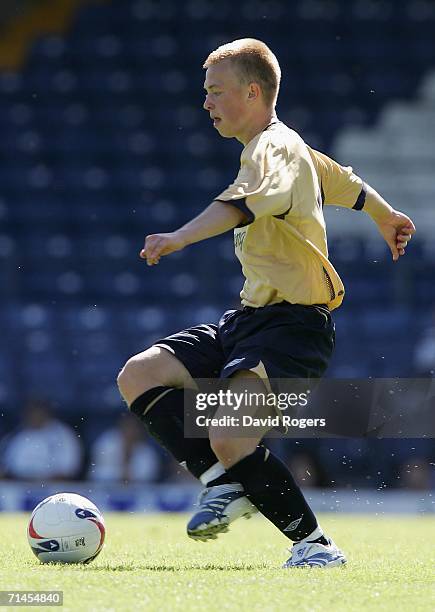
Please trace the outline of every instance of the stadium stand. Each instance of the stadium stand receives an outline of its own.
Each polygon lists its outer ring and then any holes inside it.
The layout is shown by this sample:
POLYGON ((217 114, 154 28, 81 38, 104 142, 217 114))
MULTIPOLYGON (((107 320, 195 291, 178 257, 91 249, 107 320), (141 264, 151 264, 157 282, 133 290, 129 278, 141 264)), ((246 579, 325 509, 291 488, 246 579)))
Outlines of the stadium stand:
MULTIPOLYGON (((426 76, 415 99, 408 102, 390 102, 384 108, 375 126, 368 128, 347 128, 341 131, 334 144, 333 150, 337 159, 348 162, 385 196, 388 201, 394 202, 398 209, 407 210, 418 226, 421 238, 428 243, 432 243, 433 215, 433 202, 435 198, 435 182, 433 178, 433 169, 435 165, 435 71, 426 76)), ((349 223, 345 230, 351 232, 355 224, 349 223)))

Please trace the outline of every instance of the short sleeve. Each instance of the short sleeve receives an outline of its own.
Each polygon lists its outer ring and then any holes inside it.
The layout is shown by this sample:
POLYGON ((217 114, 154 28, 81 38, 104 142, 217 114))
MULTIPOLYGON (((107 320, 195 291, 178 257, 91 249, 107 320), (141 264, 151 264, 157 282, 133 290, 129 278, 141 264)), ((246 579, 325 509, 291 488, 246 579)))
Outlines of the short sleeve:
POLYGON ((248 223, 267 215, 279 215, 289 210, 291 201, 291 192, 298 170, 298 159, 295 153, 289 153, 287 147, 281 142, 274 143, 270 136, 265 135, 253 146, 248 145, 242 153, 240 170, 234 182, 225 190, 214 199, 216 200, 237 206, 247 215, 248 223))
POLYGON ((359 210, 363 208, 366 195, 366 186, 362 179, 354 173, 352 167, 346 167, 339 164, 335 161, 324 154, 310 148, 310 153, 312 157, 315 167, 321 183, 323 203, 327 205, 334 205, 352 208, 359 210))

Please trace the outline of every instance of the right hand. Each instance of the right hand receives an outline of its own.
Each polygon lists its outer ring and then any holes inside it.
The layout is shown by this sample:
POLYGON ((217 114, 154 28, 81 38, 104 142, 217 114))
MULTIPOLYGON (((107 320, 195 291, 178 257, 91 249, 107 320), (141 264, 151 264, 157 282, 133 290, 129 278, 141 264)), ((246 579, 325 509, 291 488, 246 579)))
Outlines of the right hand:
POLYGON ((170 233, 154 234, 146 236, 144 247, 140 252, 140 256, 142 259, 146 259, 148 267, 150 266, 158 264, 161 257, 183 249, 186 245, 185 241, 182 238, 180 232, 176 231, 170 233))

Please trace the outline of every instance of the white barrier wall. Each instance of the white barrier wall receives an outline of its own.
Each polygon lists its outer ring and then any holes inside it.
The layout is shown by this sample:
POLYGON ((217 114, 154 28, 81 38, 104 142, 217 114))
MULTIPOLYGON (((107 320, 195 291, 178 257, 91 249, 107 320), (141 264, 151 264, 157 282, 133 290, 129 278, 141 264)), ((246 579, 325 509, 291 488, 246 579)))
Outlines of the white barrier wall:
MULTIPOLYGON (((0 481, 0 511, 6 512, 21 511, 30 511, 44 498, 59 492, 75 492, 91 499, 102 511, 151 512, 187 512, 193 509, 200 488, 195 485, 178 484, 170 485, 140 485, 98 484, 87 482, 59 482, 42 485, 31 483, 0 481)), ((362 489, 358 490, 304 489, 304 493, 315 511, 331 512, 379 514, 390 513, 435 514, 435 490, 415 491, 396 491, 362 489)))

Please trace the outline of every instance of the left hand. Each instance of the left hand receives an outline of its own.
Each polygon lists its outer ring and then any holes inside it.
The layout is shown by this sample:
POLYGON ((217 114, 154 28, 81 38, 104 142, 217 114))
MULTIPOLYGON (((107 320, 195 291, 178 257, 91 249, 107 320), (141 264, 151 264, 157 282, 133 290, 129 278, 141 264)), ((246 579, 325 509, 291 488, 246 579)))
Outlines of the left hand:
POLYGON ((399 257, 405 255, 405 249, 409 241, 416 230, 415 226, 410 218, 404 214, 393 209, 390 216, 384 218, 376 221, 379 231, 384 238, 392 253, 393 261, 397 261, 399 257))

